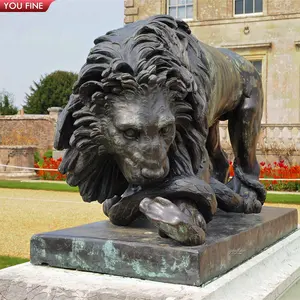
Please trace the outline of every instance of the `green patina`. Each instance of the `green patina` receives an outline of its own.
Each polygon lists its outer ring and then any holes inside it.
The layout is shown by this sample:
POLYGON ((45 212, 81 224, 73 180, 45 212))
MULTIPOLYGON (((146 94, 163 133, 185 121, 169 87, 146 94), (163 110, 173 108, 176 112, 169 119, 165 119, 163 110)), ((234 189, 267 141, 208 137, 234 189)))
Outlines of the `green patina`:
POLYGON ((179 225, 179 231, 183 234, 187 234, 187 230, 185 226, 186 225, 179 225))
POLYGON ((168 274, 166 270, 167 268, 166 264, 162 266, 160 272, 150 271, 144 266, 143 266, 141 262, 137 260, 134 261, 130 263, 135 273, 139 276, 152 278, 159 277, 163 277, 168 278, 175 277, 171 275, 173 274, 168 274))
POLYGON ((158 277, 170 278, 175 277, 175 271, 181 272, 185 272, 185 270, 189 267, 190 263, 190 257, 187 255, 183 256, 180 263, 178 265, 176 259, 173 264, 170 266, 164 258, 161 259, 161 264, 160 269, 156 271, 154 270, 149 270, 149 262, 147 261, 136 260, 125 262, 125 257, 121 255, 119 250, 115 248, 112 241, 107 241, 102 247, 104 255, 104 259, 105 267, 110 270, 116 270, 116 265, 122 263, 122 264, 126 263, 127 265, 132 267, 133 271, 140 277, 153 278, 160 278, 158 277))
POLYGON ((86 243, 84 240, 80 239, 74 239, 73 243, 72 244, 72 251, 67 257, 67 261, 73 266, 79 267, 84 270, 88 270, 90 266, 85 261, 81 256, 81 252, 86 250, 86 243))
POLYGON ((122 258, 120 256, 120 252, 114 246, 112 241, 108 241, 103 245, 102 249, 104 254, 104 260, 106 268, 110 270, 115 270, 115 265, 122 262, 122 258))
POLYGON ((190 264, 190 260, 189 256, 183 256, 181 261, 178 265, 176 259, 173 264, 174 265, 170 265, 166 262, 165 258, 162 258, 162 261, 160 270, 156 272, 154 271, 149 271, 147 267, 143 266, 141 262, 137 260, 134 261, 130 263, 130 264, 137 275, 144 277, 153 278, 159 277, 170 278, 175 277, 176 273, 175 275, 174 271, 183 272, 185 272, 187 268, 188 268, 190 264))
POLYGON ((177 261, 175 260, 172 266, 170 267, 171 271, 178 271, 180 272, 185 270, 188 269, 188 268, 190 264, 190 258, 187 254, 186 256, 183 256, 181 261, 180 264, 177 265, 177 261))
POLYGON ((36 256, 41 257, 39 258, 44 259, 46 256, 46 244, 44 240, 38 236, 34 235, 31 239, 31 252, 36 254, 36 256))

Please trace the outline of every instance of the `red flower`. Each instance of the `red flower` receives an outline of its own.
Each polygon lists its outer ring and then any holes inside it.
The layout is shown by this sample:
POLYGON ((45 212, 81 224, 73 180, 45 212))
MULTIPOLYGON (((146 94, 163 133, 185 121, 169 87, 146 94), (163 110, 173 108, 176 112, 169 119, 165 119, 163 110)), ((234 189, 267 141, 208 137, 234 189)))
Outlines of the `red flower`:
POLYGON ((48 158, 44 157, 43 164, 44 165, 40 166, 36 164, 35 166, 40 169, 53 169, 53 171, 49 171, 39 170, 37 171, 37 175, 43 179, 50 180, 64 180, 66 179, 66 175, 64 175, 59 172, 58 173, 58 168, 62 160, 61 158, 56 160, 52 158, 48 158))

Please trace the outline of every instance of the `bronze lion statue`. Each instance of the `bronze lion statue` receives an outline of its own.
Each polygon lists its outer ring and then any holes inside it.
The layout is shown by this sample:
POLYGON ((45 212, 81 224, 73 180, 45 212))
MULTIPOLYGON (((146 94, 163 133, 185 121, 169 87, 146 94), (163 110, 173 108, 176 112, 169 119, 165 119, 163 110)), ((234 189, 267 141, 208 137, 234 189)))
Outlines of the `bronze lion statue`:
POLYGON ((266 197, 265 188, 258 182, 260 169, 256 157, 256 146, 261 124, 263 101, 262 80, 253 65, 237 54, 225 49, 216 49, 198 41, 192 34, 187 24, 170 16, 160 15, 130 24, 96 39, 95 44, 79 74, 68 103, 60 115, 54 145, 57 150, 67 149, 59 169, 61 173, 66 174, 68 185, 78 186, 83 200, 87 202, 98 201, 103 204, 104 211, 114 225, 127 226, 141 215, 145 215, 157 228, 161 237, 168 237, 186 245, 199 245, 205 241, 206 224, 212 219, 218 207, 226 212, 259 213, 266 197), (219 120, 228 120, 231 143, 235 157, 234 166, 235 176, 229 181, 227 157, 220 145, 219 120))

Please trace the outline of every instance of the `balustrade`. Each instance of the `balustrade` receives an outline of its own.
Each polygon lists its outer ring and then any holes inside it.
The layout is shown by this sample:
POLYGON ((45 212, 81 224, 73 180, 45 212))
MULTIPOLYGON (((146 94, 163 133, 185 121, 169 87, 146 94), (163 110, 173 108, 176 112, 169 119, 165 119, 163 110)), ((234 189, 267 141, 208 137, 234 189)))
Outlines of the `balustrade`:
MULTIPOLYGON (((262 124, 261 128, 261 132, 258 141, 257 148, 263 150, 281 150, 296 151, 300 150, 300 124, 262 124)), ((222 146, 226 149, 230 148, 230 139, 228 131, 227 123, 220 123, 220 138, 222 146)))

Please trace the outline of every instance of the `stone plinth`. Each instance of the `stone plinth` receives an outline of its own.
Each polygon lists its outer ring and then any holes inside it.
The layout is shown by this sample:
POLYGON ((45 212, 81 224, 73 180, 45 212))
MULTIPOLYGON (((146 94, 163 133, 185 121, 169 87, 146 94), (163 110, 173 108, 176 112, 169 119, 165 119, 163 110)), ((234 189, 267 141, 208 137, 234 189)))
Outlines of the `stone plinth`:
POLYGON ((249 215, 219 212, 208 226, 206 243, 200 246, 192 247, 182 246, 169 239, 160 238, 155 229, 140 221, 130 227, 117 227, 107 221, 99 222, 63 230, 39 234, 32 237, 31 244, 31 262, 36 265, 44 264, 55 267, 88 271, 106 274, 137 278, 170 283, 199 286, 227 272, 294 231, 298 227, 297 210, 282 208, 264 207, 261 213, 249 215))
POLYGON ((15 300, 33 299, 40 300, 62 299, 83 300, 141 300, 221 300, 276 300, 300 278, 300 231, 298 230, 289 236, 210 283, 202 287, 197 287, 156 282, 144 280, 99 274, 87 272, 67 270, 41 266, 35 266, 28 263, 0 270, 0 299, 15 300))

